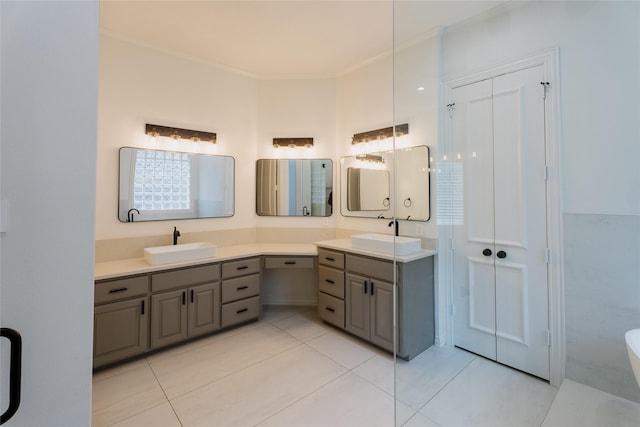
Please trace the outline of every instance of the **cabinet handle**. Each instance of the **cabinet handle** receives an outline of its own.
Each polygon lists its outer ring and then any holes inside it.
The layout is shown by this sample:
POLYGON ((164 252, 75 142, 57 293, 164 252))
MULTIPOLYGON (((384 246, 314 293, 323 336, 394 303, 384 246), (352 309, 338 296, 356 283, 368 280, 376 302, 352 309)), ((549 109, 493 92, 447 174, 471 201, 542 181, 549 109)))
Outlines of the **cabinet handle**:
POLYGON ((374 295, 374 283, 372 280, 371 285, 371 287, 370 292, 371 290, 371 295, 374 295))
POLYGON ((335 262, 335 258, 329 257, 325 257, 325 260, 333 262, 335 262))
POLYGON ((366 281, 364 281, 364 294, 367 294, 368 292, 368 282, 366 281))
POLYGON ((186 291, 183 291, 182 296, 182 304, 185 305, 186 303, 186 291))
POLYGON ((285 261, 284 264, 287 265, 295 265, 296 263, 296 261, 285 261))
POLYGON ((191 303, 194 303, 194 290, 191 290, 190 295, 190 299, 191 303))
POLYGON ((248 266, 241 266, 236 268, 238 269, 236 270, 244 270, 248 268, 248 266))
POLYGON ((336 311, 334 309, 329 307, 325 307, 325 311, 326 310, 333 313, 336 311))
POLYGON ((248 311, 248 308, 242 308, 244 309, 237 310, 236 313, 238 314, 248 311))
POLYGON ((10 343, 9 376, 9 400, 8 407, 5 412, 0 415, 0 424, 3 424, 15 415, 20 405, 21 393, 22 352, 22 339, 20 333, 14 329, 2 327, 0 330, 0 337, 4 337, 8 339, 10 343))
POLYGON ((126 291, 129 289, 126 287, 122 288, 121 288, 109 290, 109 292, 110 294, 122 292, 126 291))
POLYGON ((507 254, 506 252, 501 250, 497 252, 496 256, 501 259, 506 258, 507 254))
POLYGON ((238 291, 248 289, 248 286, 240 286, 242 287, 237 287, 237 289, 238 291))
POLYGON ((145 300, 142 300, 141 303, 141 315, 144 315, 145 313, 145 300))
POLYGON ((331 284, 335 284, 335 281, 329 279, 325 279, 326 282, 331 284))
POLYGON ((492 251, 488 248, 485 248, 482 253, 485 256, 490 256, 492 255, 492 251))

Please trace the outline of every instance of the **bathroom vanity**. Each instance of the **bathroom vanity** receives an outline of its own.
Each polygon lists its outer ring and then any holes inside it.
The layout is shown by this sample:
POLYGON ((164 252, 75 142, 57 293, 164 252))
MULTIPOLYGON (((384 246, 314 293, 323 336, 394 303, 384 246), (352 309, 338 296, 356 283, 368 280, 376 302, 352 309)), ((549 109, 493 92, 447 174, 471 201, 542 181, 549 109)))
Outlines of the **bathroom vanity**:
POLYGON ((391 256, 355 249, 348 238, 315 243, 318 247, 318 314, 321 319, 389 351, 393 351, 394 310, 393 285, 395 276, 397 287, 397 356, 409 360, 433 345, 435 336, 434 295, 434 251, 421 250, 409 256, 396 257, 396 263, 391 256))
POLYGON ((258 319, 261 312, 261 286, 263 269, 306 269, 315 275, 316 248, 310 244, 277 245, 257 244, 221 248, 217 256, 212 259, 157 266, 151 266, 142 259, 123 260, 96 264, 94 308, 94 368, 100 367, 220 330, 228 328, 258 319))
POLYGON ((265 284, 280 282, 288 286, 279 289, 278 298, 296 302, 313 303, 282 291, 294 293, 296 288, 308 287, 317 295, 318 313, 321 319, 389 351, 393 351, 393 294, 394 272, 397 280, 398 314, 398 356, 409 360, 434 343, 433 251, 422 250, 412 255, 397 257, 395 265, 392 257, 352 247, 348 239, 319 242, 315 244, 251 244, 218 248, 215 258, 162 265, 150 265, 143 258, 97 263, 95 269, 94 330, 94 369, 258 319, 261 313, 265 284))

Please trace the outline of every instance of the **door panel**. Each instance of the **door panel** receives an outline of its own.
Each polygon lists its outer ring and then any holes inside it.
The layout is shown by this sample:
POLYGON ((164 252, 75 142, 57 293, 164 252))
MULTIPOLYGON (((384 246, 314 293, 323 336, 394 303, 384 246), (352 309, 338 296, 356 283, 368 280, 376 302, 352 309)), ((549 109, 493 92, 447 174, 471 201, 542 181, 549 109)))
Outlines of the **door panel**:
POLYGON ((543 378, 549 379, 547 271, 546 256, 546 201, 544 112, 543 89, 539 83, 545 79, 541 65, 453 90, 456 109, 453 118, 453 161, 463 161, 464 223, 453 227, 454 264, 455 344, 464 348, 543 378), (483 247, 489 251, 482 255, 483 247))
POLYGON ((451 163, 462 163, 463 201, 463 222, 453 226, 454 304, 456 308, 454 328, 455 345, 493 359, 496 357, 495 336, 495 276, 493 256, 495 252, 494 244, 493 181, 492 102, 491 103, 492 82, 488 80, 454 89, 454 97, 456 104, 453 123, 453 156, 451 163), (487 249, 491 251, 492 256, 484 256, 483 251, 487 249))
POLYGON ((393 284, 378 280, 372 280, 371 285, 371 314, 370 312, 371 325, 370 338, 371 342, 390 351, 393 351, 393 284))
POLYGON ((186 290, 178 290, 174 291, 157 294, 151 296, 151 322, 151 348, 155 348, 185 340, 187 337, 187 321, 186 290))
POLYGON ((346 317, 345 322, 345 329, 350 332, 365 339, 369 340, 369 307, 369 297, 368 292, 365 292, 365 286, 368 286, 367 279, 361 276, 347 273, 345 277, 346 281, 345 310, 346 317))
POLYGON ((495 223, 496 251, 504 251, 506 258, 496 258, 497 355, 499 361, 543 378, 549 379, 549 356, 547 339, 548 321, 548 300, 546 252, 546 185, 544 173, 545 160, 544 109, 542 94, 543 70, 540 66, 494 78, 494 109, 495 223))
POLYGON ((220 329, 220 318, 221 296, 220 282, 196 286, 190 289, 190 300, 188 312, 188 334, 190 337, 220 329))

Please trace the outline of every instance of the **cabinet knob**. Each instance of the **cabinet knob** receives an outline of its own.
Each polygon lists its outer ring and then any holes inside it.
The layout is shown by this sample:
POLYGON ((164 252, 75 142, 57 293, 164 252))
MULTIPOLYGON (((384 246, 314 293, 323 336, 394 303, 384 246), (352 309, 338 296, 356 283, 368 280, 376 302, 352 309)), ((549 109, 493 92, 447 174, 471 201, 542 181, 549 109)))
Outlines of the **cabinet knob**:
POLYGON ((506 252, 501 250, 497 252, 496 256, 501 259, 506 258, 507 254, 506 252))
POLYGON ((487 257, 492 255, 492 251, 490 249, 486 248, 482 251, 482 254, 487 257))

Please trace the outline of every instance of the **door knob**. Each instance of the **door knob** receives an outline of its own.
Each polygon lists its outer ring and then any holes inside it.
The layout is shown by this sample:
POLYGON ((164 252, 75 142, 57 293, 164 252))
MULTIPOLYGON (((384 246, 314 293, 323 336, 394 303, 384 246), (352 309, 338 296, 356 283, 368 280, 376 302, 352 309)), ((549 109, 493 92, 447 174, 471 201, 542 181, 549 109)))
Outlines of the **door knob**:
POLYGON ((501 250, 497 252, 496 256, 501 259, 506 258, 507 254, 506 252, 501 250))
POLYGON ((490 256, 492 255, 492 251, 490 249, 486 248, 482 251, 482 254, 485 256, 490 256))

